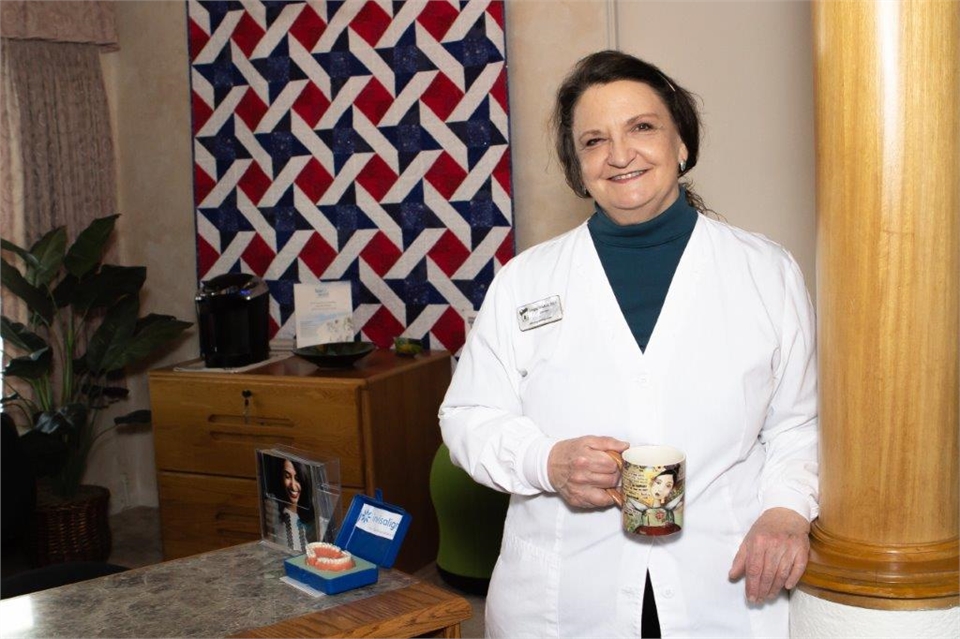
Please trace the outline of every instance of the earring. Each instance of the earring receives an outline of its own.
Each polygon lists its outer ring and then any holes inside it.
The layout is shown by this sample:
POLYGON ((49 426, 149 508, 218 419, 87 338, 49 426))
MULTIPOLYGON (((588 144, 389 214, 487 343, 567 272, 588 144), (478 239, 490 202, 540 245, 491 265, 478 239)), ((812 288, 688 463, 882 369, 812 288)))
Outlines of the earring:
POLYGON ((679 165, 679 169, 680 173, 684 172, 686 168, 686 161, 684 160, 680 160, 679 165))

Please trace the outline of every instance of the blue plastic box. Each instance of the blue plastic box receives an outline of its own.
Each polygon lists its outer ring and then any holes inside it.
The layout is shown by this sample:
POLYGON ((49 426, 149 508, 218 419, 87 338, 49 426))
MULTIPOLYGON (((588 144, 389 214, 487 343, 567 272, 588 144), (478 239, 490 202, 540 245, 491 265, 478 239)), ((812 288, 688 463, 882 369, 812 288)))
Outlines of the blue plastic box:
POLYGON ((393 565, 411 520, 411 515, 401 508, 383 502, 381 490, 377 490, 375 499, 361 494, 354 497, 334 543, 341 548, 352 554, 356 565, 349 570, 336 572, 319 570, 306 564, 306 553, 285 560, 284 566, 287 576, 306 585, 330 595, 372 584, 378 581, 378 566, 388 568, 393 565))

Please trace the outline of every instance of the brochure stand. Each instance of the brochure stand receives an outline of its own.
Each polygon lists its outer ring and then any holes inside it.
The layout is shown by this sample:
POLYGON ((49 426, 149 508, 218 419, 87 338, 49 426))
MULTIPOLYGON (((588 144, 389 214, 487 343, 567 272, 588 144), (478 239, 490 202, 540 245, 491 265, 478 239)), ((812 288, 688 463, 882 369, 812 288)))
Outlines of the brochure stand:
POLYGON ((341 527, 342 517, 339 459, 318 457, 290 447, 279 446, 274 448, 257 450, 257 463, 261 521, 261 534, 263 542, 291 553, 303 553, 308 543, 319 542, 332 543, 341 527))

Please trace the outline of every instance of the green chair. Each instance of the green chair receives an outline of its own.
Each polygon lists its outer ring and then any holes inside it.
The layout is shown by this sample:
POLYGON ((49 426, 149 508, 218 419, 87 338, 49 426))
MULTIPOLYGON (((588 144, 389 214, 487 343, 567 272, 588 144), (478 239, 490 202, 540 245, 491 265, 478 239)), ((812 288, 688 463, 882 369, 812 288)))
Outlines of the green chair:
POLYGON ((430 478, 430 492, 439 523, 439 548, 437 558, 437 568, 442 578, 453 587, 472 594, 486 594, 488 583, 499 554, 509 496, 476 483, 465 471, 453 465, 446 444, 441 444, 433 460, 430 478))

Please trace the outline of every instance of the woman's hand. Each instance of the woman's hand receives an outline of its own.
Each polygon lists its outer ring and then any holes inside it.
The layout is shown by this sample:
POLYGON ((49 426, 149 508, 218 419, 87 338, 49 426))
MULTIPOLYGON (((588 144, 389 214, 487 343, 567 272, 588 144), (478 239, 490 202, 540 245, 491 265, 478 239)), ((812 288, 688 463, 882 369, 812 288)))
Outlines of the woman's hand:
POLYGON ((746 598, 752 604, 775 598, 782 588, 793 589, 799 581, 806 567, 810 548, 809 537, 810 523, 798 513, 786 508, 771 508, 761 514, 744 539, 733 562, 729 575, 732 581, 746 575, 746 598))
POLYGON ((630 444, 611 437, 585 436, 579 438, 564 440, 556 443, 550 451, 548 461, 548 476, 553 487, 569 505, 584 508, 606 507, 614 503, 613 498, 604 490, 618 485, 620 474, 617 465, 605 451, 624 452, 630 444))

